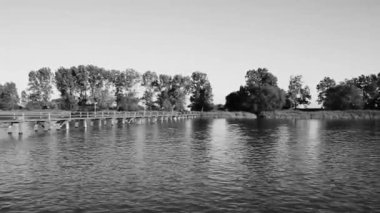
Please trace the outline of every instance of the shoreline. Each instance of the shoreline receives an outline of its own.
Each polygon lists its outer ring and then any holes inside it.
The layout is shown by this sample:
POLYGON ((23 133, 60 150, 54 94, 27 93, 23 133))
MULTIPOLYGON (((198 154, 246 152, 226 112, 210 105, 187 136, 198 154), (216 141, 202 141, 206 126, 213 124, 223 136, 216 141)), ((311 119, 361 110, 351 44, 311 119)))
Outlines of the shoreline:
POLYGON ((380 110, 344 110, 346 111, 340 110, 336 111, 326 110, 312 111, 290 110, 279 110, 277 111, 268 111, 262 112, 260 117, 267 119, 309 119, 332 120, 380 120, 380 110))
POLYGON ((228 118, 247 119, 257 119, 257 115, 253 113, 241 111, 232 111, 234 112, 226 111, 211 111, 209 112, 202 112, 201 115, 202 118, 228 118))
POLYGON ((292 119, 300 119, 304 120, 308 119, 331 120, 380 120, 380 110, 339 110, 335 111, 329 110, 313 110, 309 111, 297 110, 277 110, 275 111, 266 111, 262 112, 259 116, 253 113, 240 111, 222 111, 202 112, 200 117, 209 118, 225 118, 248 119, 277 119, 281 120, 292 119))

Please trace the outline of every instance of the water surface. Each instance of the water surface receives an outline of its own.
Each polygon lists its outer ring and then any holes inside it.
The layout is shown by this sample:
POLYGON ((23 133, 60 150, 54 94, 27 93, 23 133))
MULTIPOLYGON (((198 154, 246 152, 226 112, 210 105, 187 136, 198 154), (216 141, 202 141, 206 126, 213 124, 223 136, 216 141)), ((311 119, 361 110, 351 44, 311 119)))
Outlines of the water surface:
POLYGON ((0 212, 106 212, 240 212, 380 212, 380 123, 376 121, 326 121, 314 120, 280 121, 234 120, 216 119, 212 120, 196 119, 194 120, 167 121, 163 123, 134 125, 113 127, 92 127, 86 130, 71 128, 69 132, 63 131, 42 132, 36 133, 29 131, 20 137, 7 135, 4 128, 0 130, 0 212))

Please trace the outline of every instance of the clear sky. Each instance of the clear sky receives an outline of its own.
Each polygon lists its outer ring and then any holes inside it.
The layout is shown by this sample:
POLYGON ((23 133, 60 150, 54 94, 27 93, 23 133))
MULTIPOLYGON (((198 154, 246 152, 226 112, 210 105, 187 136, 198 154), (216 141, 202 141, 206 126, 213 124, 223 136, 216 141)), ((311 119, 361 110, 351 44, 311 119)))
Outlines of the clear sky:
POLYGON ((247 70, 265 67, 278 77, 280 87, 287 89, 289 76, 299 74, 304 75, 304 82, 311 87, 314 102, 316 98, 316 84, 325 76, 330 76, 338 81, 364 74, 380 72, 380 0, 186 0, 12 0, 0 0, 0 84, 11 80, 17 84, 19 91, 26 88, 28 72, 46 66, 55 71, 58 67, 85 64, 93 64, 106 68, 123 70, 127 68, 133 68, 140 72, 151 70, 158 73, 190 75, 194 71, 206 72, 212 85, 215 103, 224 103, 227 94, 239 88, 244 82, 244 77, 247 70))

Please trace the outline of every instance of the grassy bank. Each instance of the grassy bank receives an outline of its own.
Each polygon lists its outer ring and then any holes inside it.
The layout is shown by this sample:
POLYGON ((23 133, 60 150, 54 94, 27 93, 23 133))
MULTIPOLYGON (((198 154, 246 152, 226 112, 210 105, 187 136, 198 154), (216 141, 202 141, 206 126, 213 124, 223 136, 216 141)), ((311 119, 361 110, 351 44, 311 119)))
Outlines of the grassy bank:
POLYGON ((255 119, 258 117, 254 114, 249 112, 240 112, 242 111, 236 112, 218 111, 214 111, 212 112, 203 112, 201 113, 201 117, 218 118, 238 118, 251 119, 255 119))
POLYGON ((327 111, 323 110, 317 111, 311 111, 289 110, 280 110, 278 111, 271 111, 263 112, 261 116, 268 119, 358 119, 371 120, 380 119, 380 111, 376 110, 358 110, 336 111, 327 111))

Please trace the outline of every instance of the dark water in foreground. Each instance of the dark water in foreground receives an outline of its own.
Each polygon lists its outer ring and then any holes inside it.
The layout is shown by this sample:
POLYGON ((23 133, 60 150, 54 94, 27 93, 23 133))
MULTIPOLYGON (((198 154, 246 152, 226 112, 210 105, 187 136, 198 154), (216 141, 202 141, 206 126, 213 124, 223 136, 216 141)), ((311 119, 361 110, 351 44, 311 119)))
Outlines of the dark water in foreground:
POLYGON ((166 122, 162 124, 146 124, 121 127, 94 127, 87 130, 71 128, 70 132, 25 133, 21 138, 5 134, 5 129, 1 129, 0 138, 0 212, 144 212, 380 212, 380 121, 320 121, 316 120, 286 121, 217 120, 188 120, 166 122))

